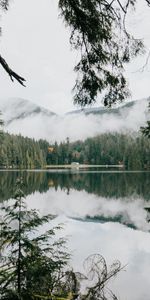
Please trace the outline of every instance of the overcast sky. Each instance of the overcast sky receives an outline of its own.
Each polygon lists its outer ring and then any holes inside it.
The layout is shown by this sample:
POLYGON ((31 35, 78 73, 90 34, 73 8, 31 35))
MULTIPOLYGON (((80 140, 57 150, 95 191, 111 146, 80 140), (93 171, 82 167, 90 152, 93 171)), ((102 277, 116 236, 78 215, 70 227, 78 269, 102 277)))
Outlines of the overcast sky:
MULTIPOLYGON (((0 98, 17 97, 21 97, 27 99, 44 106, 55 112, 62 113, 74 109, 72 102, 72 88, 74 84, 76 76, 73 71, 73 68, 80 55, 70 49, 69 40, 69 33, 58 16, 57 0, 11 0, 10 10, 2 16, 1 22, 3 33, 1 40, 1 54, 7 61, 12 68, 21 75, 26 78, 26 88, 24 88, 16 82, 12 83, 6 73, 1 69, 0 75, 1 89, 0 98)), ((150 96, 149 87, 149 75, 150 65, 146 67, 145 72, 135 72, 143 66, 146 58, 140 58, 127 68, 127 74, 129 81, 132 94, 132 100, 150 96)), ((147 48, 150 48, 150 9, 145 5, 145 1, 140 0, 140 5, 135 18, 135 13, 131 12, 130 23, 130 29, 135 32, 137 37, 144 38, 147 48)), ((100 105, 100 100, 96 105, 100 105)))

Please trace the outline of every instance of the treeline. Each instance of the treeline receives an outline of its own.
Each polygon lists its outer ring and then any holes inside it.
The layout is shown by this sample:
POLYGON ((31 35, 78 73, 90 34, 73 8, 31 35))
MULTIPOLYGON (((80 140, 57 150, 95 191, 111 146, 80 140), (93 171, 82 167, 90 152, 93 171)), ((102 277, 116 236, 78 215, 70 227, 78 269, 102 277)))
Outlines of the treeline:
POLYGON ((78 141, 71 143, 67 137, 66 141, 59 144, 56 141, 53 145, 44 140, 34 141, 36 140, 25 137, 3 133, 0 137, 0 168, 14 168, 37 169, 45 167, 47 165, 56 165, 69 164, 73 162, 78 162, 82 164, 118 165, 119 164, 123 164, 127 170, 133 170, 150 169, 150 140, 142 135, 134 136, 125 134, 111 133, 103 134, 93 138, 89 138, 84 141, 78 141))
POLYGON ((73 162, 78 162, 82 164, 91 164, 110 165, 114 165, 123 164, 126 169, 141 169, 150 168, 150 140, 141 135, 135 136, 125 134, 111 133, 103 134, 93 138, 89 138, 84 141, 78 141, 73 143, 69 143, 69 139, 64 143, 60 143, 59 145, 56 143, 50 147, 48 152, 47 159, 47 164, 67 164, 73 162))
POLYGON ((11 135, 7 133, 1 133, 0 140, 0 167, 3 168, 22 168, 31 169, 36 168, 36 169, 44 167, 47 163, 46 160, 48 145, 49 145, 47 141, 42 140, 36 141, 32 139, 25 137, 20 136, 22 135, 11 135))

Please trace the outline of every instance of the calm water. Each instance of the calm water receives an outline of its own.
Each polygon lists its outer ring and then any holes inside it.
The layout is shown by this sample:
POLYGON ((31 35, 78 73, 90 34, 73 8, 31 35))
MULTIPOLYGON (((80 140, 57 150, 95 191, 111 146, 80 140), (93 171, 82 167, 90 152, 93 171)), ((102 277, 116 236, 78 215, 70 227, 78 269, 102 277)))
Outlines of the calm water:
MULTIPOLYGON (((77 270, 80 269, 83 261, 87 256, 93 253, 101 253, 110 265, 114 260, 119 259, 125 268, 111 284, 113 290, 121 300, 150 300, 150 295, 149 273, 150 265, 150 214, 149 210, 150 206, 150 172, 86 172, 56 171, 52 172, 32 171, 21 172, 25 185, 24 190, 28 206, 40 209, 41 213, 52 213, 58 216, 53 223, 64 222, 63 236, 69 236, 68 246, 71 250, 73 255, 73 259, 72 263, 77 270)), ((11 198, 14 192, 16 179, 20 173, 18 172, 12 172, 0 171, 0 201, 6 200, 11 198)))

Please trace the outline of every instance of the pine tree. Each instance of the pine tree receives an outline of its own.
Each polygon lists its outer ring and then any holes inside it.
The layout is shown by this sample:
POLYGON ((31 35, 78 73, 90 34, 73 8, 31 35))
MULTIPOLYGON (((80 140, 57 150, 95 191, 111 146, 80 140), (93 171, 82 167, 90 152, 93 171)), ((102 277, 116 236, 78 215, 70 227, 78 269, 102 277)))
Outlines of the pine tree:
POLYGON ((49 215, 41 217, 37 211, 38 210, 28 210, 24 198, 24 194, 22 191, 22 177, 17 180, 15 196, 13 202, 9 205, 8 203, 2 206, 1 235, 1 266, 0 277, 1 299, 10 300, 18 300, 43 299, 44 295, 48 299, 52 299, 51 297, 52 293, 55 293, 58 288, 62 270, 66 264, 69 257, 67 253, 63 251, 64 240, 62 239, 56 240, 55 235, 56 230, 60 229, 60 226, 48 230, 42 234, 38 233, 37 229, 54 218, 52 215, 49 215))

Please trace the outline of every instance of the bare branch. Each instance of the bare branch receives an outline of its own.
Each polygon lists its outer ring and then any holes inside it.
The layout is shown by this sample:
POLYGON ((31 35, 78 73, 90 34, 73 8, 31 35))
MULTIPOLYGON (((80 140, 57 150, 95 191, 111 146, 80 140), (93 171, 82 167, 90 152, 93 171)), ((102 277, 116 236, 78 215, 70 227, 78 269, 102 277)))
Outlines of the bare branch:
POLYGON ((126 11, 119 0, 117 0, 118 3, 124 13, 126 14, 126 11))
POLYGON ((150 5, 150 0, 146 0, 146 1, 148 5, 149 7, 150 5))
POLYGON ((4 69, 8 74, 13 82, 14 80, 14 79, 18 81, 19 83, 25 87, 24 83, 25 79, 16 73, 11 69, 10 68, 4 58, 0 55, 0 63, 4 69))
POLYGON ((141 67, 132 73, 144 72, 146 67, 147 67, 148 63, 149 63, 150 55, 150 50, 149 50, 146 60, 143 66, 141 67))

